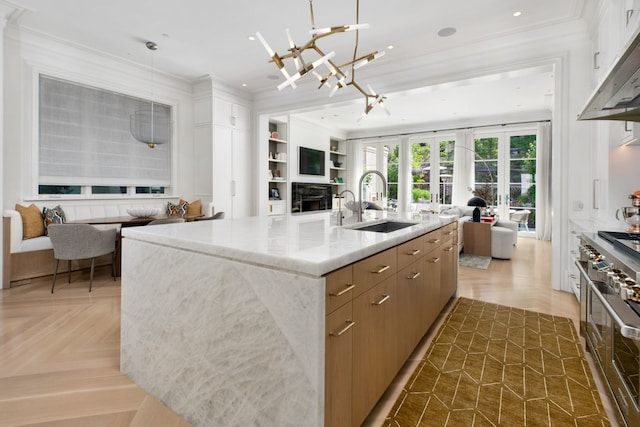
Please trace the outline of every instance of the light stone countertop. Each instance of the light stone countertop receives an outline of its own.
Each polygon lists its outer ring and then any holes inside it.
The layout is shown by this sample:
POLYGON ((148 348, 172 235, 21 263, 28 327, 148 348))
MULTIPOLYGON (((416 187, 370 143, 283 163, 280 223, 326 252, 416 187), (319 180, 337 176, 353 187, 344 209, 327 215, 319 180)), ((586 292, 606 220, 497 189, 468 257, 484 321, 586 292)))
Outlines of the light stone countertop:
MULTIPOLYGON (((197 252, 250 264, 317 277, 441 227, 456 220, 455 216, 424 214, 401 214, 378 211, 366 211, 362 222, 374 223, 387 219, 416 223, 415 225, 389 233, 369 232, 350 229, 356 224, 355 215, 345 218, 343 226, 336 226, 337 212, 332 212, 279 216, 266 216, 194 222, 123 228, 122 235, 126 238, 197 252)), ((126 239, 123 248, 123 257, 126 257, 126 239)))

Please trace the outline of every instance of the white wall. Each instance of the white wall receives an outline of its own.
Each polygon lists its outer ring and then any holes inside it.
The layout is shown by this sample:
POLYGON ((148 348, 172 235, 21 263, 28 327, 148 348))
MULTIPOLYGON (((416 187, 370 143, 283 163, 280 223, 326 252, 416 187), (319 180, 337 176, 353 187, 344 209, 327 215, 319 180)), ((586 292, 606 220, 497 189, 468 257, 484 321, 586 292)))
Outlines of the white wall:
POLYGON ((338 136, 333 132, 328 129, 295 117, 291 117, 289 128, 289 143, 288 164, 290 168, 289 173, 289 181, 294 182, 323 183, 328 183, 330 178, 330 158, 329 154, 330 146, 330 139, 338 136), (325 152, 325 176, 303 175, 299 175, 299 165, 298 158, 300 146, 317 150, 321 150, 325 152))

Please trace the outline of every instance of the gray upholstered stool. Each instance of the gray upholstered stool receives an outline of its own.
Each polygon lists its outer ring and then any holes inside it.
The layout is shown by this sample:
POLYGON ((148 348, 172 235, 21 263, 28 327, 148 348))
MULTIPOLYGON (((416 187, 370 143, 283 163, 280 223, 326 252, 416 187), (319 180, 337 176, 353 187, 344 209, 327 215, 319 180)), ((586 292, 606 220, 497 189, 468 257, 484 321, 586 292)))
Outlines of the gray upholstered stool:
POLYGON ((506 228, 495 226, 493 226, 491 230, 491 254, 492 258, 506 259, 510 259, 514 251, 514 243, 513 230, 506 228))

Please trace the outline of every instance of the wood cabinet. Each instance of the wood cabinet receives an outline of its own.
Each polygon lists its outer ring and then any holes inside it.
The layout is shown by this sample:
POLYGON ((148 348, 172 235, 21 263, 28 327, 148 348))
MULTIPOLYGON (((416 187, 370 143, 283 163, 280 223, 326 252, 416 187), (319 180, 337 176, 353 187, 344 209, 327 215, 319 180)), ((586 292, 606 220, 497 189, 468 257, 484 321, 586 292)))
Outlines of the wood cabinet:
POLYGON ((353 327, 355 323, 353 319, 352 302, 349 301, 327 316, 326 321, 325 354, 325 426, 350 426, 352 421, 352 396, 353 384, 352 377, 353 355, 353 327))
POLYGON ((398 320, 400 325, 403 325, 398 335, 397 345, 397 349, 400 358, 406 361, 425 332, 423 329, 424 325, 420 318, 422 311, 426 309, 424 297, 425 293, 425 284, 428 279, 425 273, 425 254, 421 254, 423 255, 418 259, 398 272, 397 277, 397 283, 398 305, 403 308, 398 311, 398 320))
POLYGON ((464 223, 464 253, 482 256, 491 256, 491 228, 495 222, 474 222, 468 221, 464 223))
POLYGON ((457 221, 424 235, 330 273, 325 277, 326 291, 325 381, 325 427, 360 426, 392 381, 456 289, 457 277, 457 221))
POLYGON ((398 370, 396 352, 397 320, 398 303, 396 289, 396 278, 394 274, 353 300, 353 312, 355 324, 353 339, 353 426, 360 426, 393 379, 398 370))

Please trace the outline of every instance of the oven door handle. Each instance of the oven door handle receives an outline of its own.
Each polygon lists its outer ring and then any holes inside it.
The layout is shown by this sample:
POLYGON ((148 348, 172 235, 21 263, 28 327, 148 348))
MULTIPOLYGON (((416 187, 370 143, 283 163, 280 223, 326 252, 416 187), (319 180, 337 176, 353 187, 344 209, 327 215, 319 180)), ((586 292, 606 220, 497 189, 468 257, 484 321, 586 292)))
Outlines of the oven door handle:
POLYGON ((602 304, 608 313, 619 327, 622 336, 636 340, 640 340, 640 329, 626 324, 619 316, 607 300, 601 293, 596 286, 591 280, 588 280, 587 284, 602 304))

